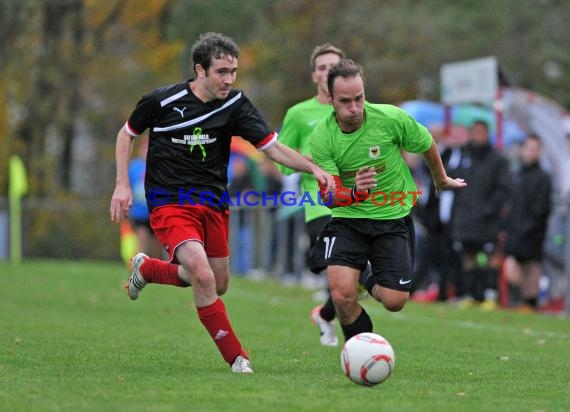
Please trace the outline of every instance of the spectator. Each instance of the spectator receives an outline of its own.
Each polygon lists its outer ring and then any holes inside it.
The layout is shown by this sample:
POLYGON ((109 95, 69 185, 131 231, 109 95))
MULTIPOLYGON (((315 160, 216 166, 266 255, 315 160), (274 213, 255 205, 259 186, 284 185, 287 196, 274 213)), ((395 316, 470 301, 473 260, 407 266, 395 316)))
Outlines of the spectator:
POLYGON ((512 175, 512 191, 507 228, 507 238, 505 248, 505 257, 504 274, 509 287, 509 304, 516 306, 522 303, 522 308, 536 310, 538 306, 539 283, 541 276, 541 265, 543 246, 545 238, 550 210, 551 194, 551 183, 549 175, 542 169, 539 163, 542 147, 540 139, 536 134, 530 134, 523 143, 520 152, 521 168, 512 175))
MULTIPOLYGON (((276 216, 277 206, 267 204, 269 221, 267 222, 272 230, 270 230, 269 245, 268 244, 267 254, 264 259, 264 268, 266 272, 270 272, 274 270, 277 259, 279 243, 278 242, 278 231, 276 228, 277 223, 276 216)), ((283 183, 281 174, 274 163, 266 157, 261 159, 259 166, 259 170, 263 178, 264 191, 269 195, 273 195, 275 193, 280 194, 282 191, 283 183)))
MULTIPOLYGON (((276 212, 276 217, 278 222, 279 231, 278 235, 280 239, 279 243, 284 250, 284 256, 282 257, 281 280, 287 284, 293 284, 301 281, 301 270, 297 256, 299 249, 299 239, 302 234, 299 229, 301 226, 303 208, 296 206, 286 206, 281 204, 276 212)), ((301 192, 300 184, 301 176, 298 172, 291 174, 282 176, 282 195, 293 196, 298 199, 301 197, 301 192)))
MULTIPOLYGON (((444 301, 454 295, 453 278, 460 270, 458 259, 452 247, 449 222, 454 193, 453 191, 447 191, 437 194, 425 162, 421 161, 413 170, 416 180, 422 194, 413 215, 420 228, 417 247, 417 262, 415 273, 413 289, 423 286, 426 290, 416 290, 411 298, 417 301, 444 301)), ((461 149, 452 143, 441 126, 436 125, 429 128, 433 138, 436 143, 445 169, 455 169, 460 159, 461 149)))
POLYGON ((454 194, 451 222, 451 234, 455 251, 461 256, 462 269, 456 284, 460 307, 466 307, 476 304, 481 304, 481 310, 492 310, 497 307, 498 291, 497 293, 498 271, 500 261, 498 251, 498 237, 505 204, 508 198, 509 184, 509 165, 505 158, 494 149, 489 142, 489 126, 484 120, 477 120, 470 126, 469 141, 462 149, 461 159, 457 170, 449 172, 460 174, 470 183, 465 189, 454 194))
MULTIPOLYGON (((236 250, 231 261, 232 272, 243 274, 247 274, 252 267, 253 227, 251 223, 252 217, 254 216, 252 208, 238 206, 235 212, 237 215, 237 233, 235 236, 235 243, 232 245, 236 250)), ((244 194, 255 189, 252 173, 247 158, 239 154, 233 154, 230 162, 231 168, 231 179, 228 186, 228 194, 232 199, 243 198, 244 194)))
POLYGON ((137 152, 129 164, 129 178, 133 195, 132 205, 129 214, 129 220, 137 239, 138 249, 150 256, 157 258, 163 258, 163 250, 160 243, 152 231, 150 224, 148 209, 145 196, 144 180, 146 167, 146 157, 148 149, 148 136, 144 135, 137 144, 137 152))

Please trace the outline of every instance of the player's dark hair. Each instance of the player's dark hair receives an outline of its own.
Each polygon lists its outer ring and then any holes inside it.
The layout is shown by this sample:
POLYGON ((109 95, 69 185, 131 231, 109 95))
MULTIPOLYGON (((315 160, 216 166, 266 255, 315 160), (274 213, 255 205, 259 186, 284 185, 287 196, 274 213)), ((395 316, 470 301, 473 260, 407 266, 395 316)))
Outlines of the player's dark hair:
POLYGON ((338 55, 340 59, 344 59, 345 55, 343 51, 339 48, 329 43, 326 43, 322 45, 316 46, 311 54, 310 59, 310 63, 311 71, 315 71, 315 59, 319 56, 330 53, 338 55))
POLYGON ((542 141, 539 135, 535 133, 529 133, 525 138, 524 140, 526 141, 529 140, 534 140, 538 142, 541 147, 542 145, 542 141))
POLYGON ((346 78, 360 76, 364 83, 365 79, 362 66, 350 59, 344 59, 336 64, 329 70, 327 78, 327 84, 329 92, 331 96, 334 94, 334 87, 333 87, 335 79, 338 77, 346 78))
POLYGON ((229 37, 219 33, 211 32, 207 32, 200 35, 197 41, 193 44, 192 49, 193 69, 196 74, 196 64, 202 66, 206 72, 207 72, 213 60, 228 56, 238 59, 239 55, 239 48, 234 40, 229 37))
POLYGON ((472 122, 471 127, 472 129, 475 125, 479 125, 485 128, 486 131, 489 132, 489 125, 487 121, 482 119, 476 119, 472 122))

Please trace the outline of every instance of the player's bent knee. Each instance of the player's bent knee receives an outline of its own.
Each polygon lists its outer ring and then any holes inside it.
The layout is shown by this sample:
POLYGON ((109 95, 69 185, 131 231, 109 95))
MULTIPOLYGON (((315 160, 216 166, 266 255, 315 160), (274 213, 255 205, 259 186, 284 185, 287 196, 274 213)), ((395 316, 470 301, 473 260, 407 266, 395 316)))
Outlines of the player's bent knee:
POLYGON ((375 300, 382 303, 382 295, 381 288, 378 286, 380 285, 374 285, 371 295, 375 300))
POLYGON ((396 312, 400 311, 405 307, 406 301, 395 301, 393 302, 382 302, 384 306, 388 311, 392 312, 396 312))
POLYGON ((398 292, 395 294, 384 294, 382 301, 383 306, 389 311, 393 312, 397 312, 403 309, 407 302, 409 295, 402 292, 398 292))
POLYGON ((224 295, 227 292, 228 288, 228 284, 227 282, 223 284, 217 284, 216 287, 216 293, 220 296, 224 295))
POLYGON ((192 282, 192 287, 193 285, 194 289, 209 290, 213 291, 216 287, 215 286, 215 282, 213 278, 214 277, 203 276, 199 276, 194 280, 192 282))
POLYGON ((331 292, 331 296, 334 304, 340 307, 344 307, 348 306, 355 305, 357 301, 357 295, 351 291, 346 291, 339 289, 332 289, 331 292))
POLYGON ((372 296, 384 306, 386 310, 393 312, 398 312, 404 308, 409 298, 409 293, 404 291, 399 291, 380 287, 377 284, 373 291, 372 296))
POLYGON ((202 267, 198 267, 190 265, 189 267, 185 267, 185 270, 191 283, 194 288, 207 289, 214 290, 214 288, 218 289, 217 288, 216 282, 212 271, 206 268, 202 267))

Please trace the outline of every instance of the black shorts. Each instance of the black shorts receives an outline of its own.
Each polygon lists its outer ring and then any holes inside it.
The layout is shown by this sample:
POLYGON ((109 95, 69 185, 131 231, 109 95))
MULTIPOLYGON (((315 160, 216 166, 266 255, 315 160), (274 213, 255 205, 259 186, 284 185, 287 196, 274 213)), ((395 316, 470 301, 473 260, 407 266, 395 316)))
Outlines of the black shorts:
POLYGON ((323 242, 324 255, 327 265, 338 265, 354 268, 362 271, 370 260, 376 283, 383 287, 400 291, 410 291, 413 274, 415 247, 415 233, 412 219, 409 215, 400 219, 388 220, 332 218, 322 232, 320 242, 323 242))
POLYGON ((510 255, 515 257, 518 262, 523 263, 537 261, 541 262, 543 253, 544 236, 537 236, 534 238, 516 238, 513 236, 508 236, 504 249, 505 256, 510 255))
POLYGON ((311 271, 316 274, 320 273, 326 269, 324 243, 320 242, 319 240, 321 232, 326 225, 331 220, 330 216, 324 216, 310 221, 306 223, 306 232, 309 238, 310 242, 308 254, 308 264, 311 271))

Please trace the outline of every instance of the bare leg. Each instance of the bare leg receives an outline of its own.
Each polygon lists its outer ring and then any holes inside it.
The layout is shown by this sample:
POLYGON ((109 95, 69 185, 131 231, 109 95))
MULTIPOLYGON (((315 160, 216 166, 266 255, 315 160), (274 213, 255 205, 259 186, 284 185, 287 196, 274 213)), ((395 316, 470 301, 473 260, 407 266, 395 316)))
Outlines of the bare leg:
POLYGON ((183 269, 182 277, 179 268, 179 276, 183 279, 187 278, 192 285, 195 303, 197 307, 207 306, 215 302, 218 297, 216 290, 216 284, 214 274, 210 265, 203 246, 200 242, 194 241, 188 241, 178 246, 176 250, 176 256, 183 269))
POLYGON ((508 301, 510 306, 516 306, 520 305, 521 301, 521 286, 523 279, 523 272, 521 266, 517 260, 512 256, 506 256, 504 264, 504 271, 505 279, 507 283, 508 287, 508 301))
POLYGON ((328 267, 327 273, 328 277, 329 285, 331 289, 331 296, 335 305, 339 322, 344 334, 345 341, 358 334, 364 332, 372 332, 373 326, 370 318, 362 306, 357 302, 358 294, 358 280, 360 272, 359 270, 343 266, 334 265, 328 267))
POLYGON ((349 324, 354 322, 361 312, 361 307, 357 300, 358 277, 361 271, 343 266, 334 265, 328 267, 327 274, 329 286, 331 290, 331 296, 337 310, 337 315, 341 324, 349 324))
POLYGON ((521 288, 521 292, 523 299, 527 301, 531 299, 536 299, 538 295, 539 291, 539 283, 541 275, 541 270, 540 263, 535 261, 531 261, 522 265, 522 270, 523 274, 521 288))
POLYGON ((216 287, 216 291, 219 296, 225 295, 229 285, 229 257, 224 258, 208 258, 209 263, 213 271, 215 279, 216 287))
POLYGON ((522 282, 523 274, 521 266, 516 260, 513 256, 506 256, 504 264, 504 272, 506 280, 510 285, 516 286, 520 286, 522 282))
POLYGON ((389 311, 394 312, 400 311, 404 307, 407 302, 409 298, 409 292, 400 291, 386 288, 376 284, 372 290, 372 296, 378 301, 382 303, 385 308, 389 311))

